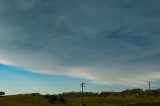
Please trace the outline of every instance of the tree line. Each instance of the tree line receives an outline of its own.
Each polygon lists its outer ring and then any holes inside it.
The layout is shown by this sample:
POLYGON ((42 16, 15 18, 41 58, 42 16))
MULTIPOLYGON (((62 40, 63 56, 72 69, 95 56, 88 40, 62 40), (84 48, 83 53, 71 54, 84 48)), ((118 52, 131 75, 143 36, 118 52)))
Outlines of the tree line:
MULTIPOLYGON (((100 97, 107 97, 109 96, 120 97, 130 96, 139 97, 155 96, 154 97, 160 96, 160 89, 154 90, 145 90, 138 88, 134 88, 136 89, 128 89, 118 92, 110 91, 106 92, 108 91, 96 92, 84 92, 84 94, 83 95, 85 96, 100 97)), ((65 92, 60 94, 56 94, 50 95, 51 94, 41 95, 40 93, 36 93, 28 94, 29 95, 35 96, 39 96, 49 100, 49 101, 53 102, 58 101, 64 103, 68 102, 67 101, 67 99, 73 98, 80 97, 82 96, 82 94, 81 92, 77 92, 71 91, 73 92, 65 92)))
MULTIPOLYGON (((118 92, 110 91, 94 92, 84 92, 83 96, 84 95, 85 96, 100 97, 105 97, 112 96, 116 97, 121 96, 119 97, 129 96, 142 97, 153 96, 155 97, 160 96, 160 89, 152 90, 145 90, 138 88, 134 88, 136 89, 128 89, 118 92)), ((53 95, 49 94, 43 95, 39 93, 35 93, 25 94, 22 95, 28 95, 42 97, 50 101, 51 102, 58 102, 56 101, 64 103, 68 102, 67 101, 67 99, 72 98, 81 97, 82 95, 82 93, 81 92, 77 92, 71 91, 73 92, 66 92, 59 94, 51 94, 53 95)), ((0 95, 1 96, 5 95, 5 92, 2 92, 1 90, 0 95)))
MULTIPOLYGON (((136 89, 128 89, 118 92, 110 91, 94 92, 84 92, 84 96, 87 96, 100 97, 114 96, 116 97, 121 96, 119 97, 130 96, 139 97, 152 96, 156 96, 154 97, 160 96, 160 89, 154 90, 145 90, 138 88, 134 88, 136 89)), ((65 92, 60 95, 63 95, 63 98, 67 99, 72 98, 81 97, 82 95, 82 93, 81 92, 77 92, 71 91, 73 92, 65 92)))

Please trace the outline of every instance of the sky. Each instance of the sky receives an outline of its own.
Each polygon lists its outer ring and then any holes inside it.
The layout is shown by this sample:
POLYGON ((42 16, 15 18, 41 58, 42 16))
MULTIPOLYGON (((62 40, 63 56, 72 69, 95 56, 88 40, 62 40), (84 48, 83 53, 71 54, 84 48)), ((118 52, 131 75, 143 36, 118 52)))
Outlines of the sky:
POLYGON ((137 87, 146 88, 147 82, 150 81, 155 83, 156 87, 160 87, 160 16, 160 0, 82 0, 0 0, 0 84, 1 82, 0 90, 4 91, 8 94, 12 94, 32 92, 49 93, 57 93, 69 91, 80 91, 80 82, 86 82, 86 91, 96 91, 94 92, 102 91, 121 90, 127 88, 132 88, 137 87))

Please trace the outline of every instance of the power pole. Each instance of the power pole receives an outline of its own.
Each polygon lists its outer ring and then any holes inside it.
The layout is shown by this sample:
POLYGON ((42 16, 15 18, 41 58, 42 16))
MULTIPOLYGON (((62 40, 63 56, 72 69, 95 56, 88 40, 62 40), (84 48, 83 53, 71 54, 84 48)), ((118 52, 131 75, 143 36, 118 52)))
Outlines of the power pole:
POLYGON ((149 99, 151 105, 151 91, 150 90, 151 86, 151 82, 149 80, 148 84, 149 88, 149 99))
POLYGON ((84 84, 86 84, 82 82, 81 84, 82 92, 82 106, 84 105, 84 103, 83 96, 84 96, 83 92, 84 84))

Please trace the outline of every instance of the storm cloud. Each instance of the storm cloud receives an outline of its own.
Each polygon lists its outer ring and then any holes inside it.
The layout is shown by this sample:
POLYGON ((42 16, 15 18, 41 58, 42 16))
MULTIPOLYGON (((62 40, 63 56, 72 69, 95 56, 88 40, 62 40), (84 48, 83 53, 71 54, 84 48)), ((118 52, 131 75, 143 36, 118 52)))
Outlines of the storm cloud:
POLYGON ((57 74, 75 77, 79 77, 91 80, 95 83, 112 84, 128 84, 131 82, 137 82, 160 79, 160 51, 159 47, 160 43, 160 13, 159 0, 106 0, 60 0, 0 0, 0 63, 15 66, 32 72, 48 74, 57 74))

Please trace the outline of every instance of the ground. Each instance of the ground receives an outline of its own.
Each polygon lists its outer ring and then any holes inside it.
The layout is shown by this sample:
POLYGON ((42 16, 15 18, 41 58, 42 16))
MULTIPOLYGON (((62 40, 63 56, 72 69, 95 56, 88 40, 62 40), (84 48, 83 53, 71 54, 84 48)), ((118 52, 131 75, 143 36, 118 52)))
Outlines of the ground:
POLYGON ((52 105, 54 104, 48 102, 46 99, 38 97, 26 95, 15 95, 17 96, 12 96, 0 97, 0 106, 66 106, 62 104, 58 104, 58 102, 56 105, 52 105))
MULTIPOLYGON (((152 101, 151 105, 149 103, 149 99, 146 97, 141 98, 135 97, 103 97, 86 97, 85 96, 84 101, 86 105, 87 106, 156 106, 160 106, 160 97, 152 97, 152 101)), ((67 104, 58 103, 51 103, 46 100, 46 99, 39 97, 32 96, 26 95, 15 95, 17 96, 12 96, 0 97, 0 106, 81 106, 81 98, 77 98, 69 99, 68 100, 67 104)))

